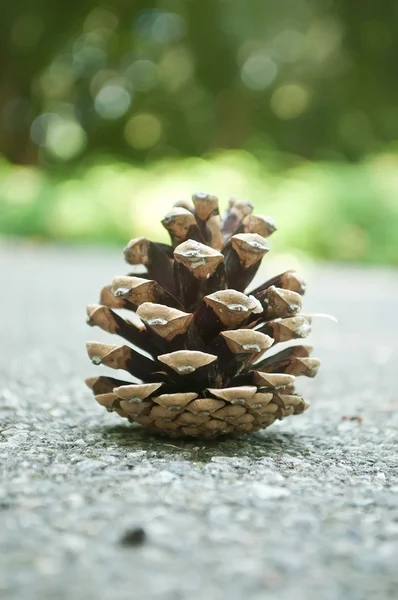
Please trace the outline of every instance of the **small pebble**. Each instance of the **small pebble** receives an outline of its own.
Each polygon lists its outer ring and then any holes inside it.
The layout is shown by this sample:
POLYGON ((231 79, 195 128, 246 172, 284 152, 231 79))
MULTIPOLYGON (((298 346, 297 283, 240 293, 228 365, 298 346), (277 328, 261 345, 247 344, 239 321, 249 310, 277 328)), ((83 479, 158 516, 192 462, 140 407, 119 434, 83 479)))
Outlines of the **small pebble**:
POLYGON ((121 544, 125 546, 137 546, 141 545, 145 542, 146 538, 146 534, 144 529, 140 527, 137 527, 132 529, 127 530, 123 535, 120 541, 121 544))

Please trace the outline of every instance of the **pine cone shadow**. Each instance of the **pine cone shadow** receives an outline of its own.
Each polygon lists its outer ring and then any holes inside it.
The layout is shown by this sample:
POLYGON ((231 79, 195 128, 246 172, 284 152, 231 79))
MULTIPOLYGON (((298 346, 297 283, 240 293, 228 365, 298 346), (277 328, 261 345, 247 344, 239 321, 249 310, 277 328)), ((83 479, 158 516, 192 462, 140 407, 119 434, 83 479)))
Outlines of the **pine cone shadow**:
POLYGON ((305 437, 294 433, 269 430, 245 435, 240 437, 227 437, 214 440, 206 440, 202 438, 191 438, 191 437, 172 439, 152 433, 142 427, 127 424, 101 428, 104 438, 122 447, 129 447, 133 450, 144 450, 148 452, 152 452, 161 457, 179 457, 197 462, 209 462, 214 457, 246 457, 257 459, 267 457, 278 459, 284 456, 302 457, 309 453, 308 442, 305 437))

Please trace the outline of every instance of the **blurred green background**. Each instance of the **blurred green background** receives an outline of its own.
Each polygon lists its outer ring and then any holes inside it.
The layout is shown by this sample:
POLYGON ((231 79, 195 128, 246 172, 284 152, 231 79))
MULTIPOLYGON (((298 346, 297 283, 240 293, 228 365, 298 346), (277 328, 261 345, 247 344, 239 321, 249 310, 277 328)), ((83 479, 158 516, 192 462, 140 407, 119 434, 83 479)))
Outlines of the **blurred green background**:
POLYGON ((143 234, 164 240, 166 236, 157 222, 175 200, 189 197, 194 190, 216 193, 224 206, 231 195, 252 200, 258 212, 273 215, 280 231, 271 239, 274 250, 325 259, 398 265, 398 85, 396 57, 398 53, 398 3, 344 0, 163 0, 111 0, 107 3, 83 0, 58 3, 48 0, 21 0, 3 5, 0 26, 1 71, 0 76, 0 234, 46 240, 124 244, 129 238, 143 234))

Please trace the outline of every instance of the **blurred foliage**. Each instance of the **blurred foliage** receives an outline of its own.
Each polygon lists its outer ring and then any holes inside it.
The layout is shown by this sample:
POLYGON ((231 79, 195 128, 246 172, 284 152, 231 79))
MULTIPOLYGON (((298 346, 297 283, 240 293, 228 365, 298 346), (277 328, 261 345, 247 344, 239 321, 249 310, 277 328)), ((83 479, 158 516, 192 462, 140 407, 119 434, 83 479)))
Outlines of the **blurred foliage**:
POLYGON ((199 155, 217 149, 243 148, 257 155, 264 145, 310 158, 323 160, 358 159, 398 139, 398 83, 396 72, 398 3, 392 2, 354 2, 346 0, 175 0, 144 1, 110 0, 103 4, 93 0, 73 0, 61 3, 48 0, 20 0, 3 4, 0 25, 0 53, 3 58, 0 76, 0 153, 15 162, 49 166, 72 162, 104 151, 137 161, 168 156, 199 155))
POLYGON ((158 220, 175 200, 202 189, 218 194, 225 203, 231 194, 252 199, 258 211, 274 215, 281 230, 272 239, 272 247, 280 251, 294 250, 326 259, 379 262, 398 265, 398 247, 395 240, 398 226, 398 81, 396 73, 398 3, 339 0, 169 0, 107 0, 71 0, 62 4, 47 0, 20 0, 3 4, 0 25, 0 169, 0 233, 29 236, 36 239, 93 242, 124 242, 132 236, 144 234, 166 239, 158 220))
POLYGON ((168 236, 159 222, 175 200, 191 197, 192 191, 204 189, 218 194, 224 209, 232 190, 238 198, 250 198, 256 206, 256 212, 274 216, 279 229, 271 239, 271 248, 277 252, 291 252, 344 261, 361 261, 398 265, 398 246, 396 242, 398 227, 398 155, 381 154, 356 165, 315 163, 299 159, 283 166, 284 158, 274 153, 259 159, 244 151, 227 151, 209 158, 168 159, 143 167, 106 161, 74 169, 67 177, 30 166, 14 166, 4 161, 0 165, 0 232, 33 237, 38 241, 51 239, 85 242, 119 242, 124 245, 132 236, 144 235, 165 242, 168 236))

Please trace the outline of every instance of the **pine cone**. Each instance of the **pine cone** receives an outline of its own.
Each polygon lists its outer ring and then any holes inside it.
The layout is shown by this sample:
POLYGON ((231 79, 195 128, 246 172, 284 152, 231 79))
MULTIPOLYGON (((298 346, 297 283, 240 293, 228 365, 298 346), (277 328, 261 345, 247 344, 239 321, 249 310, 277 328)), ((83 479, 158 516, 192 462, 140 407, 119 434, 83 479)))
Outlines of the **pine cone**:
POLYGON ((92 390, 98 403, 123 417, 171 437, 200 435, 207 438, 260 430, 289 415, 302 413, 309 405, 295 390, 295 376, 315 377, 319 367, 319 359, 310 358, 311 346, 292 345, 277 352, 266 352, 276 344, 306 337, 311 329, 311 317, 299 315, 305 288, 304 281, 293 271, 288 271, 266 282, 246 295, 245 290, 258 270, 262 259, 269 249, 267 238, 276 228, 271 218, 253 215, 250 202, 231 200, 224 218, 219 217, 218 198, 207 194, 195 194, 192 205, 179 202, 161 222, 171 236, 171 245, 151 242, 145 236, 131 240, 124 251, 126 261, 132 265, 141 265, 139 273, 116 277, 111 285, 102 289, 100 305, 88 305, 88 324, 119 335, 132 345, 111 345, 93 342, 87 344, 88 354, 93 363, 127 371, 141 383, 124 381, 107 376, 89 378, 86 383, 92 390), (139 317, 130 322, 117 314, 116 309, 126 309, 139 317))

